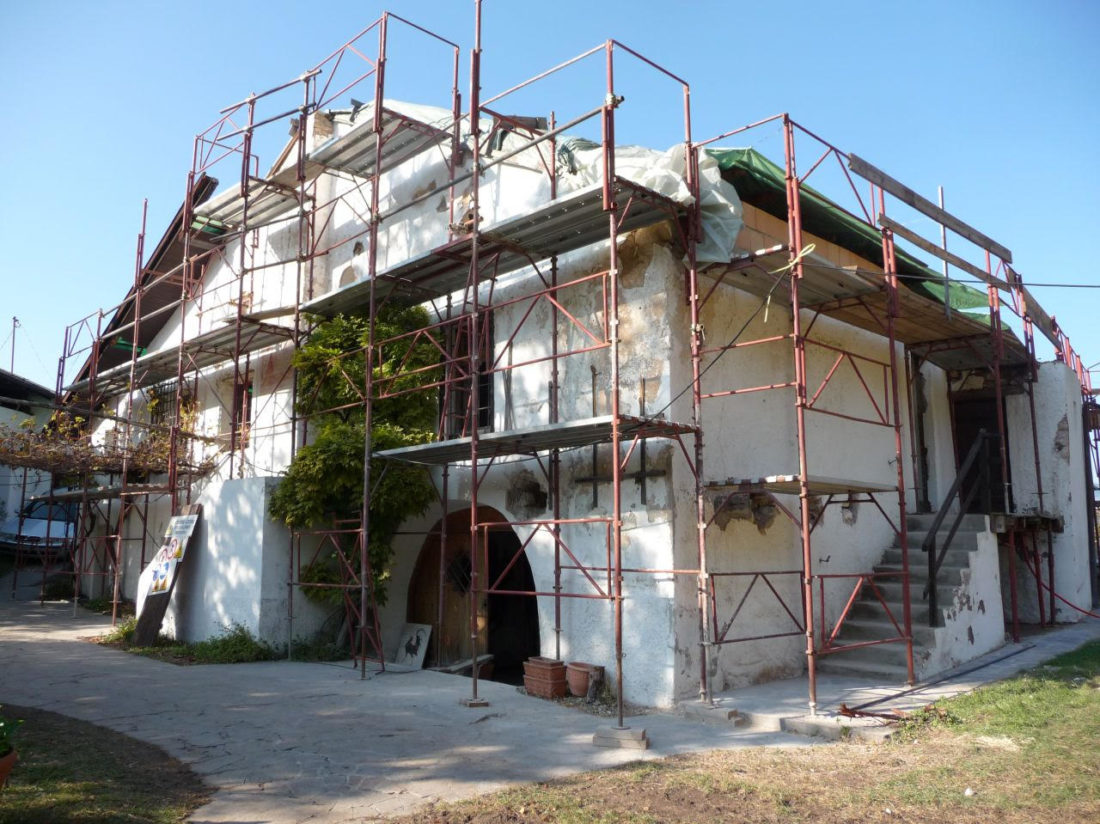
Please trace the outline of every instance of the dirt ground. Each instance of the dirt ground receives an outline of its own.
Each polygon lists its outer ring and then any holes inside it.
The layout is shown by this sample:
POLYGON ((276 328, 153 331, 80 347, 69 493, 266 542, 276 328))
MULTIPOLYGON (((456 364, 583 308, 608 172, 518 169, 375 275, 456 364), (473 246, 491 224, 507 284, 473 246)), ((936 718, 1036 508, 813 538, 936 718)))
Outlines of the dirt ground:
POLYGON ((190 812, 208 801, 213 791, 186 765, 155 746, 108 729, 51 712, 4 703, 3 712, 6 718, 23 720, 17 739, 19 759, 0 798, 0 824, 54 824, 58 822, 87 822, 97 824, 173 824, 184 820, 190 812))
POLYGON ((1069 800, 1053 804, 1043 797, 1027 798, 1029 788, 1016 786, 1006 795, 998 785, 1015 780, 1010 765, 1002 778, 994 774, 1000 755, 1012 754, 1011 744, 977 744, 949 735, 935 734, 920 743, 845 744, 798 750, 767 749, 717 752, 672 758, 662 762, 642 762, 617 769, 514 790, 451 806, 430 808, 417 815, 394 820, 402 824, 530 824, 549 822, 656 824, 697 824, 701 822, 734 822, 850 824, 868 822, 939 824, 1025 824, 1062 824, 1100 820, 1100 801, 1069 800))

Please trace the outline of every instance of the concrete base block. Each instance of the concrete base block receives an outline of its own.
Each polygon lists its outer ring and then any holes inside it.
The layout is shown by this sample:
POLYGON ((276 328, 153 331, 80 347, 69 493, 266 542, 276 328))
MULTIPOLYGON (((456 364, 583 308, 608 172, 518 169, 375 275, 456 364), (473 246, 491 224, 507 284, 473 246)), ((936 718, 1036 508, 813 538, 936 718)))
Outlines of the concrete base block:
POLYGON ((889 739, 895 730, 893 726, 885 725, 871 720, 840 718, 824 715, 783 718, 782 723, 783 731, 803 736, 820 737, 829 740, 851 739, 864 741, 870 743, 878 743, 889 739))
POLYGON ((649 741, 644 728, 630 729, 606 728, 597 731, 593 737, 593 745, 601 747, 644 750, 649 748, 649 741))
POLYGON ((480 708, 487 707, 491 704, 487 699, 479 697, 475 698, 468 697, 460 700, 460 703, 464 706, 470 708, 480 708))
POLYGON ((741 726, 747 724, 747 719, 737 710, 730 707, 700 702, 681 703, 680 708, 686 717, 711 723, 731 724, 735 726, 741 726))

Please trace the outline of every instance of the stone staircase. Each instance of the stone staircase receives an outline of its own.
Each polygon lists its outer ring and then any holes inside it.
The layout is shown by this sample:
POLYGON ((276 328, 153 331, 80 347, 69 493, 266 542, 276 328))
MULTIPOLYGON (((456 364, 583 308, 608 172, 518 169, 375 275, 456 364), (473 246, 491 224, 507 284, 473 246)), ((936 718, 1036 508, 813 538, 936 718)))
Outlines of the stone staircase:
MULTIPOLYGON (((965 515, 939 570, 937 592, 939 614, 935 627, 929 627, 929 605, 923 594, 928 577, 928 560, 921 548, 936 515, 922 514, 908 517, 910 589, 915 675, 919 681, 986 653, 1003 644, 1003 623, 996 538, 988 529, 988 518, 983 515, 965 515)), ((900 642, 866 647, 819 657, 818 668, 822 672, 892 683, 903 683, 907 676, 905 644, 900 642)), ((870 588, 866 586, 860 600, 855 603, 834 644, 852 644, 899 635, 870 588)), ((900 579, 878 579, 876 583, 899 626, 903 626, 902 584, 900 579)), ((886 550, 874 572, 901 572, 902 554, 898 539, 886 550)), ((945 523, 939 534, 945 538, 950 525, 945 523)))

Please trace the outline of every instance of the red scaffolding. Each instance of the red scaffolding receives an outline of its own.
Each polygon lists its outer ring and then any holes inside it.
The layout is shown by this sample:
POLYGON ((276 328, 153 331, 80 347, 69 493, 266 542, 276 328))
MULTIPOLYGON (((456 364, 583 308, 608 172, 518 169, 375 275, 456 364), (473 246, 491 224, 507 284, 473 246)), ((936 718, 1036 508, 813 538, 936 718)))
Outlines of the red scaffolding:
MULTIPOLYGON (((852 154, 846 154, 782 114, 698 143, 692 139, 689 84, 621 43, 610 40, 494 96, 481 98, 480 3, 466 110, 459 92, 459 46, 388 12, 303 75, 229 106, 195 141, 183 205, 158 248, 143 265, 144 226, 139 239, 134 286, 121 306, 86 318, 67 330, 58 372, 58 397, 103 418, 106 401, 119 401, 121 442, 131 444, 136 430, 165 432, 170 447, 162 484, 136 484, 125 454, 106 489, 95 489, 88 473, 78 496, 84 514, 74 550, 75 581, 96 570, 113 572, 113 601, 118 602, 124 540, 141 540, 144 564, 150 498, 166 495, 174 512, 188 502, 210 447, 222 447, 229 477, 246 473, 253 355, 302 343, 309 331, 306 317, 362 312, 369 321, 367 346, 344 356, 365 362, 363 384, 350 386, 370 432, 374 404, 414 391, 439 392, 440 412, 435 442, 374 454, 366 437, 362 507, 358 521, 293 534, 288 577, 292 618, 295 588, 329 587, 340 591, 357 666, 384 659, 368 554, 373 473, 388 460, 433 466, 442 518, 431 536, 445 546, 453 472, 468 471, 471 704, 479 704, 478 595, 520 594, 554 600, 555 657, 561 656, 562 599, 606 600, 611 610, 619 728, 623 727, 624 580, 637 575, 679 576, 695 582, 700 698, 712 701, 709 673, 724 645, 784 637, 804 637, 810 708, 816 708, 816 668, 821 657, 882 643, 903 647, 909 682, 915 679, 903 420, 912 420, 911 386, 920 363, 990 375, 997 404, 1002 478, 1008 483, 1002 371, 1022 369, 1030 406, 1039 503, 1043 504, 1034 404, 1036 325, 1089 390, 1088 374, 1056 324, 1033 300, 1003 247, 852 154), (691 369, 691 421, 677 422, 645 410, 645 388, 638 415, 624 412, 620 320, 621 280, 618 237, 667 222, 684 254, 691 369), (733 256, 727 264, 699 266, 696 249, 701 233, 699 164, 704 153, 766 125, 783 130, 784 160, 780 214, 788 237, 777 245, 733 256), (676 443, 695 482, 695 561, 686 568, 655 569, 634 565, 624 553, 622 497, 628 462, 645 451, 649 438, 676 443), (622 104, 614 67, 625 59, 674 84, 682 101, 687 207, 616 174, 616 118, 622 104), (797 463, 759 478, 708 452, 704 420, 721 423, 723 400, 753 392, 788 393, 793 399, 797 463), (714 525, 736 495, 766 498, 796 527, 800 552, 797 566, 732 572, 715 570, 707 558, 714 525), (880 511, 899 541, 901 569, 840 574, 816 569, 813 536, 826 508, 863 502, 880 511), (500 526, 479 502, 481 487, 503 460, 517 455, 534 460, 547 484, 549 517, 512 523, 528 532, 503 572, 489 579, 489 535, 500 526), (427 123, 387 100, 385 66, 393 26, 405 27, 448 55, 449 122, 427 123), (822 200, 805 182, 823 166, 835 164, 850 186, 854 206, 830 205, 872 234, 878 257, 871 269, 839 268, 815 253, 804 224, 806 202, 822 200), (894 480, 823 477, 811 467, 807 419, 820 414, 884 432, 893 440, 894 480), (900 239, 941 258, 987 284, 989 324, 958 315, 906 287, 895 244, 900 239), (537 363, 548 363, 546 421, 537 425, 486 433, 479 421, 488 380, 537 363), (701 312, 728 286, 790 311, 790 333, 718 344, 705 338, 701 312), (549 200, 518 215, 488 222, 480 203, 487 174, 523 152, 537 157, 549 181, 549 200), (516 96, 565 70, 597 63, 605 83, 596 100, 573 102, 574 116, 553 111, 542 121, 502 113, 516 96), (561 454, 581 447, 593 449, 593 494, 597 495, 597 454, 610 455, 611 512, 601 517, 563 517, 561 454), (381 230, 407 209, 439 196, 445 198, 446 242, 396 264, 380 258, 381 230), (577 419, 563 414, 560 366, 566 359, 597 354, 607 358, 607 407, 596 409, 595 366, 592 415, 577 419), (590 187, 558 193, 558 143, 567 132, 595 123, 599 128, 599 180, 590 187), (719 384, 710 367, 769 345, 790 346, 791 376, 752 386, 719 384), (230 370, 227 439, 213 443, 189 429, 188 411, 201 383, 230 370), (383 201, 383 175, 425 152, 442 153, 448 178, 400 203, 383 201), (887 214, 887 206, 913 208, 985 251, 984 269, 924 240, 887 214), (510 590, 504 577, 538 537, 552 544, 554 586, 547 591, 510 590), (315 295, 319 262, 351 243, 363 243, 367 277, 315 295), (428 304, 430 325, 395 337, 379 338, 375 323, 381 308, 396 301, 428 304), (814 333, 821 316, 879 335, 888 353, 877 357, 839 346, 814 333), (882 610, 896 633, 870 641, 845 641, 840 632, 861 597, 882 610), (348 109, 371 117, 328 144, 316 137, 326 112, 362 87, 371 91, 367 105, 351 100, 348 109), (271 269, 291 266, 294 301, 253 312, 254 296, 271 269), (558 257, 606 241, 609 260, 600 270, 561 281, 558 257), (770 598, 777 626, 744 634, 737 621, 753 590, 770 598), (261 130, 289 125, 292 137, 268 172, 262 175, 255 145, 261 130), (865 413, 832 409, 826 389, 841 371, 856 378, 865 413), (549 315, 549 353, 512 358, 520 331, 549 315), (135 399, 155 391, 173 402, 167 421, 151 426, 137 420, 135 399), (356 197, 361 230, 330 240, 335 205, 356 197), (273 262, 258 250, 260 231, 287 227, 294 250, 273 262), (323 552, 339 557, 338 582, 305 582, 302 572, 323 552), (564 296, 582 288, 602 296, 596 323, 570 311, 564 296), (531 273, 523 293, 497 294, 498 281, 521 270, 531 273), (154 349, 154 338, 176 312, 180 320, 176 345, 154 349), (490 345, 494 314, 506 309, 520 319, 516 324, 490 345), (395 373, 376 373, 382 349, 408 352, 395 373), (806 353, 831 359, 823 380, 810 379, 806 353), (236 184, 217 197, 212 172, 224 163, 236 184), (892 581, 901 583, 903 610, 895 615, 882 592, 892 581), (440 361, 428 367, 411 365, 414 349, 434 346, 440 361), (216 265, 233 276, 215 288, 229 296, 221 304, 206 278, 216 265), (1005 308, 1022 318, 1023 343, 1003 328, 1005 308), (440 375, 410 389, 401 378, 430 370, 440 375), (140 521, 140 539, 126 537, 127 514, 140 521), (320 183, 328 176, 349 184, 336 195, 320 183), (572 530, 601 545, 579 547, 567 537, 572 530), (814 161, 800 173, 795 145, 814 161), (83 364, 74 382, 66 375, 74 361, 83 364), (218 326, 203 318, 223 306, 218 326), (719 608, 737 590, 728 616, 719 608), (566 327, 578 343, 559 343, 566 327)), ((1038 540, 1045 539, 1049 579, 1053 580, 1052 524, 1041 517, 1011 519, 1005 533, 1010 564, 1019 556, 1040 577, 1038 540)), ((292 451, 307 441, 309 423, 297 414, 297 378, 288 362, 283 376, 294 383, 288 425, 292 451)), ((444 608, 444 554, 441 550, 437 606, 440 625, 444 608)), ((915 442, 910 449, 911 479, 921 475, 915 442)), ((1019 632, 1013 567, 1012 631, 1019 632)), ((1094 424, 1091 456, 1100 470, 1094 424)))

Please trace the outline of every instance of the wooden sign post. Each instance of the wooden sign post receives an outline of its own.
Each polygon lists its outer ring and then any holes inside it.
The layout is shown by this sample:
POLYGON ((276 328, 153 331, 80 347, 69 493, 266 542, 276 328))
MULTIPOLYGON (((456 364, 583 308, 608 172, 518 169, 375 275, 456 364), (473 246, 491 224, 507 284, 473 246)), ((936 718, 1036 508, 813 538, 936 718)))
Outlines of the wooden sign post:
POLYGON ((179 567, 185 556, 188 544, 201 512, 201 504, 183 506, 181 514, 171 517, 161 546, 139 578, 139 591, 144 593, 144 599, 135 629, 134 642, 135 646, 149 646, 155 643, 160 631, 178 575, 179 567))

